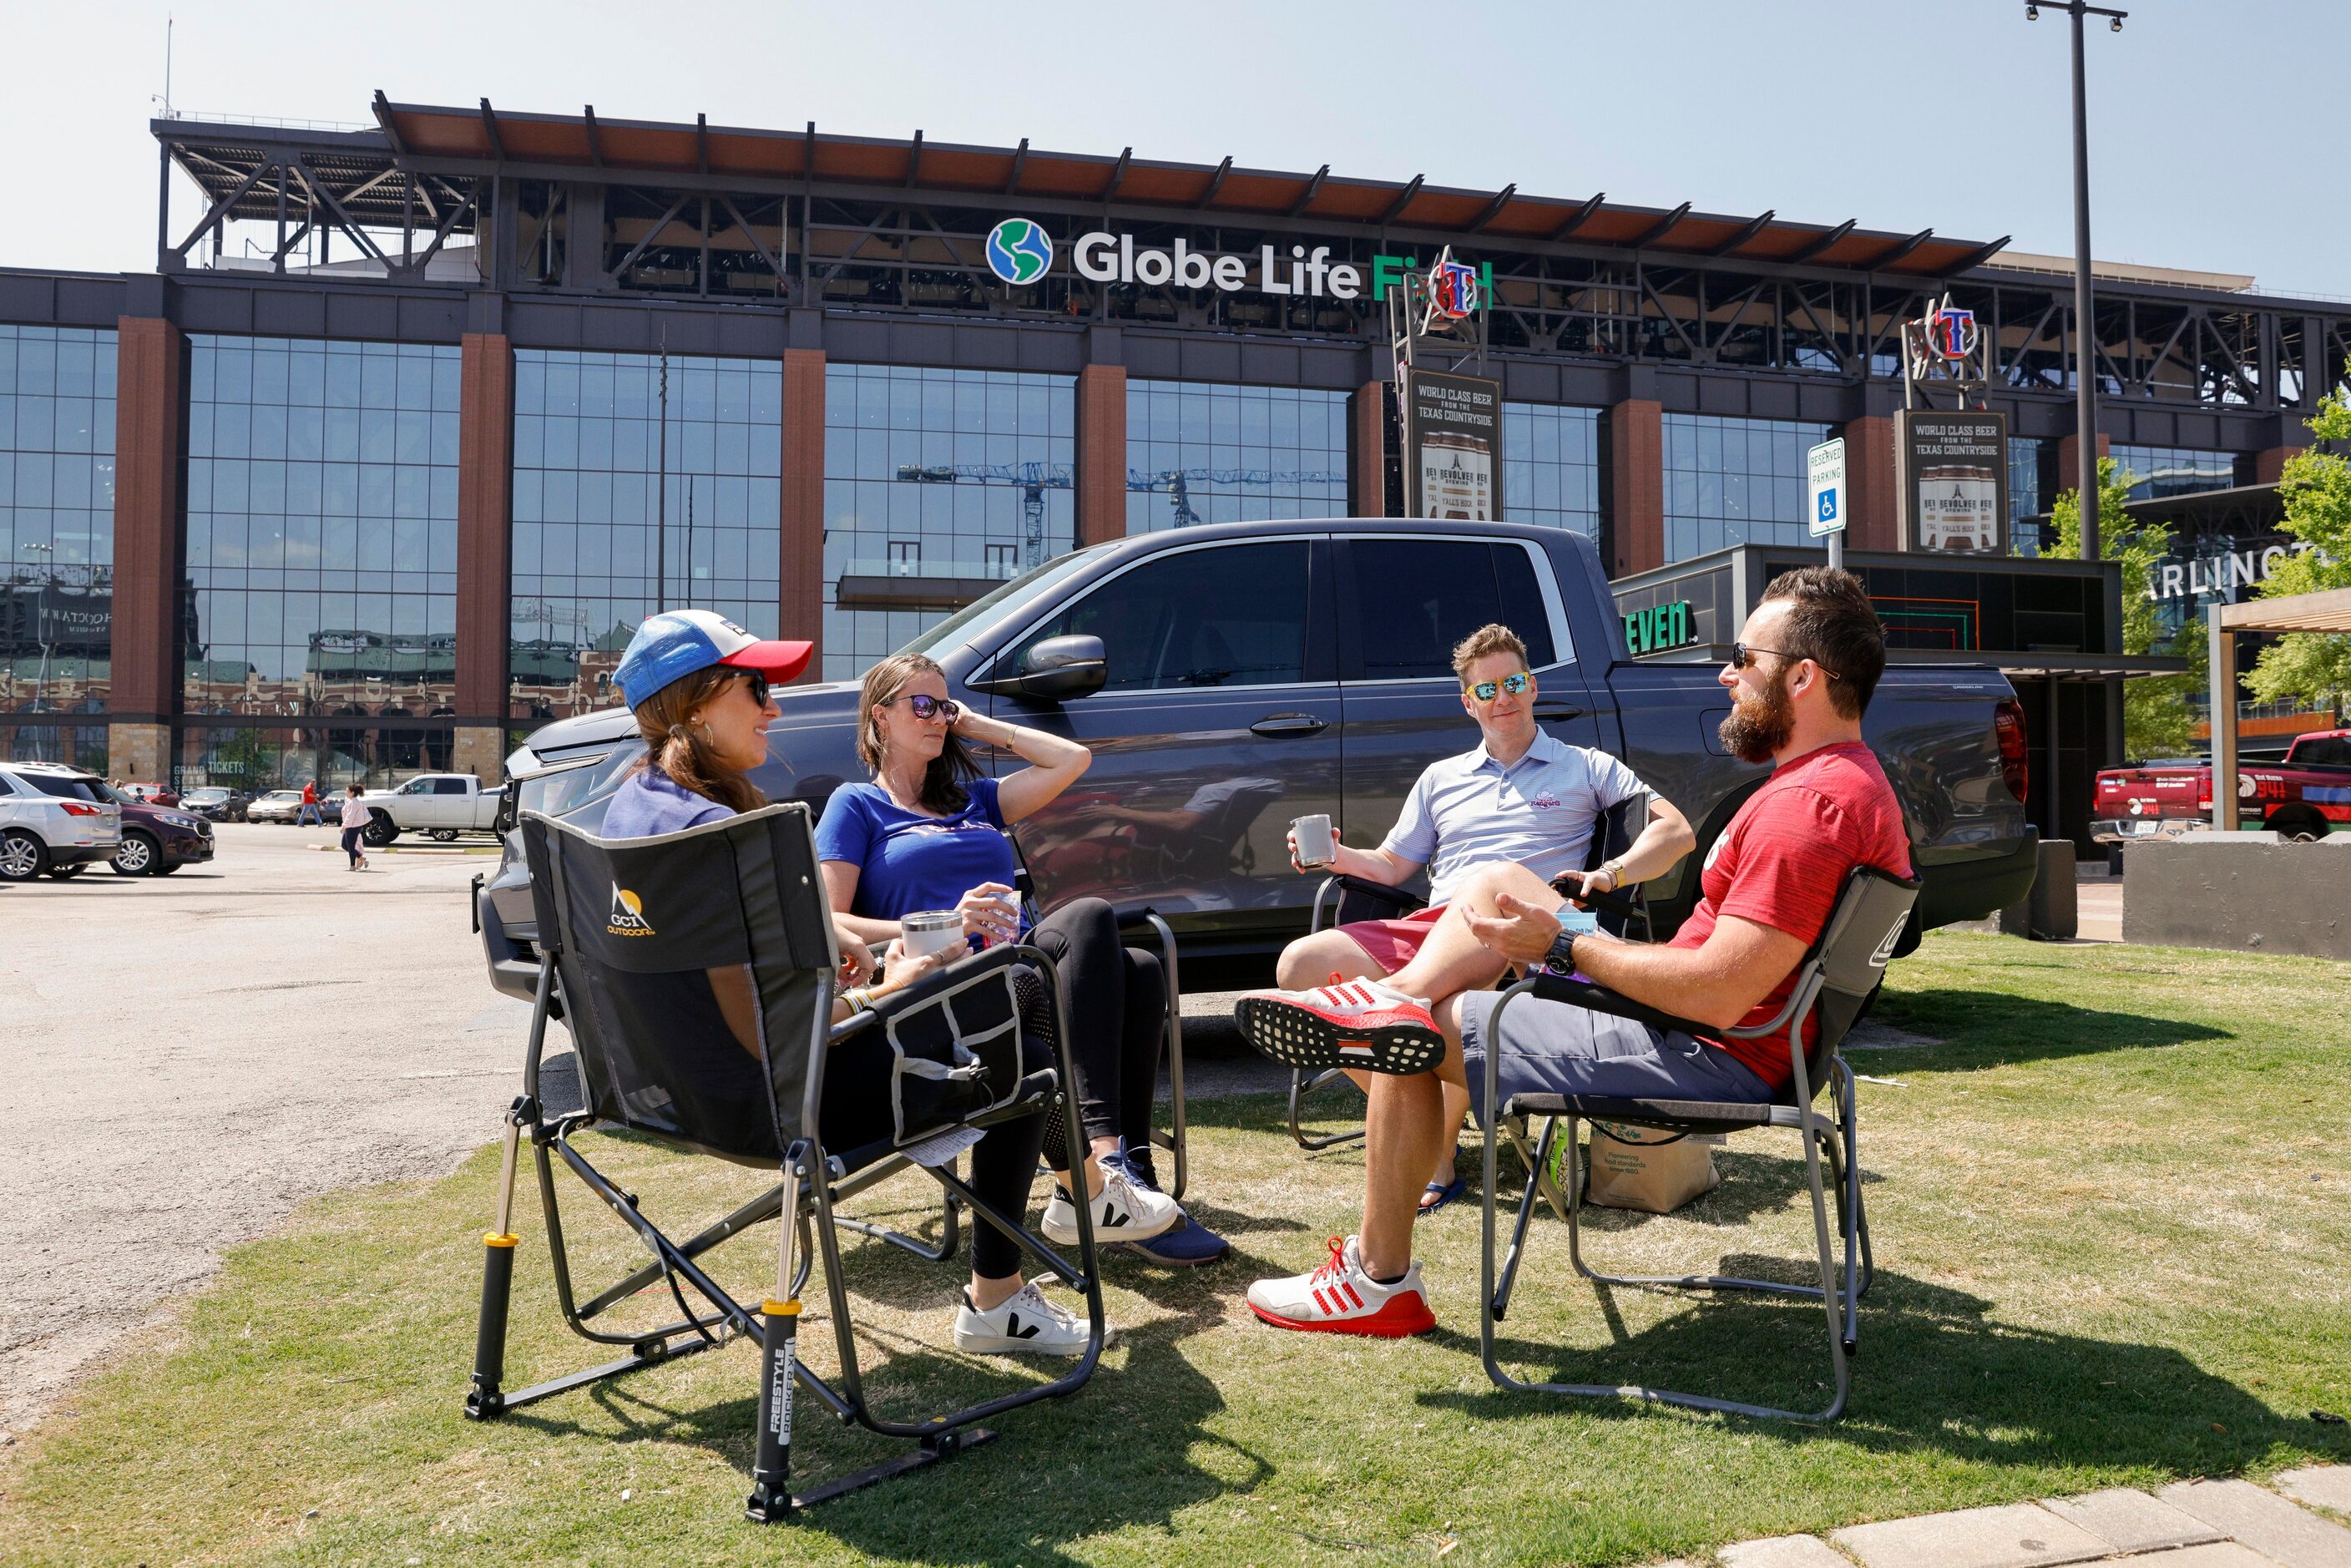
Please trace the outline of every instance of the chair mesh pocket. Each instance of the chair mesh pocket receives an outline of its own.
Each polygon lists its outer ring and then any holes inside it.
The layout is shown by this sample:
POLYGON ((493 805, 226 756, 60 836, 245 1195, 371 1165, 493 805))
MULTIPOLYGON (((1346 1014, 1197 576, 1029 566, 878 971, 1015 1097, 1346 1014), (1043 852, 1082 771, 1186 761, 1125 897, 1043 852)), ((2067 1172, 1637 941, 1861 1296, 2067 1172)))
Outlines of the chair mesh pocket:
POLYGON ((903 1146, 988 1113, 1016 1098, 1021 1080, 1021 1019, 1011 970, 1000 968, 953 988, 929 1004, 888 1021, 885 1033, 892 1051, 891 1089, 895 1145, 903 1146))

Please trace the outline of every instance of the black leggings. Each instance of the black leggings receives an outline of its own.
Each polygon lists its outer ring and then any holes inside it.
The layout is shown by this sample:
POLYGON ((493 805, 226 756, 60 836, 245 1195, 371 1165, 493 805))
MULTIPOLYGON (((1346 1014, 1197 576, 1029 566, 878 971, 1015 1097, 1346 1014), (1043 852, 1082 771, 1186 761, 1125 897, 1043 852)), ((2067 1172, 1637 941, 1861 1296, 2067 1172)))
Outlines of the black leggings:
POLYGON ((1059 906, 1037 924, 1029 941, 1055 959, 1063 988, 1081 1119, 1085 1138, 1124 1137, 1130 1150, 1147 1155, 1166 1001, 1165 987, 1160 961, 1152 954, 1122 946, 1112 906, 1099 898, 1080 898, 1059 906))
POLYGON ((361 859, 361 836, 364 830, 356 826, 341 830, 341 845, 349 857, 350 866, 356 866, 361 859))

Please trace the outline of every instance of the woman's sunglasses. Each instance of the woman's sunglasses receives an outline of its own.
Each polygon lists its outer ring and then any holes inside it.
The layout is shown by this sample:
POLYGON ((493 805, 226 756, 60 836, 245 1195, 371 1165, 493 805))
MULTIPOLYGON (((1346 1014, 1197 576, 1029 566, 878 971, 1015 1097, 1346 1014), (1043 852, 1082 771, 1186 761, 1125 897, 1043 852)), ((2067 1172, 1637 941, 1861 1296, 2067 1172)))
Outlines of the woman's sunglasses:
POLYGON ((1531 675, 1521 671, 1504 677, 1499 683, 1491 680, 1480 682, 1468 688, 1471 695, 1479 702, 1492 702, 1499 692, 1507 691, 1514 695, 1522 695, 1528 688, 1531 675))
MULTIPOLYGON (((1782 651, 1759 647, 1752 647, 1741 642, 1732 643, 1732 651, 1726 663, 1730 669, 1742 669, 1752 667, 1758 654, 1769 654, 1794 661, 1802 656, 1792 655, 1782 651)), ((1843 677, 1814 659, 1815 664, 1831 680, 1839 680, 1843 677)))
POLYGON ((743 678, 747 682, 750 695, 755 704, 764 709, 769 699, 770 685, 764 674, 755 671, 743 672, 743 678))
POLYGON ((925 695, 912 695, 902 697, 894 697, 876 706, 888 706, 904 700, 918 720, 926 721, 940 719, 952 723, 963 711, 960 705, 952 699, 935 697, 925 695))

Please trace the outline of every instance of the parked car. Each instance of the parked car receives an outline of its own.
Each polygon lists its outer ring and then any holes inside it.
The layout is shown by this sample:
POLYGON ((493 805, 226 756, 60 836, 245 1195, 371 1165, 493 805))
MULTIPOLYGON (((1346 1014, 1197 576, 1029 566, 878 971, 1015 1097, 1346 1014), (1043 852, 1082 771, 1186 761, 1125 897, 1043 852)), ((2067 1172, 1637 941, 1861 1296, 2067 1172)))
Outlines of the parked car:
MULTIPOLYGON (((2240 761, 2238 786, 2240 821, 2244 828, 2274 831, 2288 841, 2316 841, 2338 831, 2351 831, 2351 729, 2306 733, 2294 738, 2281 764, 2240 761)), ((2212 777, 2210 758, 2152 761, 2138 768, 2104 770, 2097 775, 2092 833, 2094 841, 2110 845, 2171 838, 2212 825, 2212 777)))
POLYGON ((364 791, 360 800, 370 810, 371 820, 362 835, 367 845, 380 847, 392 842, 403 831, 423 831, 436 841, 453 841, 463 832, 494 832, 502 796, 500 786, 485 790, 476 778, 469 774, 425 774, 413 777, 394 789, 364 791))
POLYGON ((101 798, 113 800, 120 808, 121 826, 120 843, 110 862, 113 870, 123 876, 168 875, 187 864, 209 862, 214 855, 214 842, 210 821, 188 809, 155 805, 130 799, 92 773, 82 778, 101 798))
POLYGON ((248 792, 219 787, 204 787, 184 791, 180 800, 180 808, 215 822, 233 822, 246 821, 246 808, 253 798, 248 792))
POLYGON ((180 802, 180 796, 167 785, 155 783, 125 783, 115 787, 121 795, 142 803, 163 806, 177 806, 180 802))
POLYGON ((60 880, 79 874, 89 864, 112 859, 121 844, 121 809, 104 784, 82 769, 55 763, 0 762, 0 881, 22 883, 45 874, 60 880))
MULTIPOLYGON (((1648 890, 1659 930, 1672 931, 1696 904, 1698 867, 1736 809, 1769 773, 1724 752, 1716 727, 1731 706, 1709 664, 1634 658, 1593 544, 1565 531, 1505 524, 1323 520, 1190 527, 1114 540, 1057 559, 994 591, 909 644, 940 662, 957 701, 1087 743, 1095 759, 1081 784, 1019 825, 1015 837, 1043 905, 1096 894, 1128 915, 1151 907, 1172 925, 1193 977, 1256 984, 1283 944, 1306 929, 1317 881, 1291 871, 1283 834, 1294 816, 1328 811, 1352 845, 1377 844, 1426 765, 1476 743, 1449 665, 1451 642, 1489 620, 1520 631, 1541 684, 1536 717, 1552 736, 1617 754, 1687 815, 1699 850, 1648 890)), ((1865 727, 1902 804, 1924 884, 1905 951, 1922 929, 1988 915, 2023 895, 2036 873, 2037 835, 2023 813, 2027 761, 2014 691, 1997 668, 1958 662, 1887 669, 1865 727)), ((507 763, 513 801, 592 829, 642 744, 625 710, 562 719, 534 734, 507 763)), ((857 685, 844 682, 778 689, 768 762, 751 777, 769 799, 821 805, 841 781, 866 777, 853 752, 857 685)), ((537 968, 528 872, 514 834, 475 904, 496 984, 525 996, 537 968)))
MULTIPOLYGON (((246 809, 246 820, 256 823, 269 822, 291 824, 296 822, 302 808, 302 792, 298 789, 277 789, 269 791, 249 803, 246 809)), ((340 810, 340 802, 322 802, 322 808, 329 810, 329 822, 336 820, 332 813, 340 810)))

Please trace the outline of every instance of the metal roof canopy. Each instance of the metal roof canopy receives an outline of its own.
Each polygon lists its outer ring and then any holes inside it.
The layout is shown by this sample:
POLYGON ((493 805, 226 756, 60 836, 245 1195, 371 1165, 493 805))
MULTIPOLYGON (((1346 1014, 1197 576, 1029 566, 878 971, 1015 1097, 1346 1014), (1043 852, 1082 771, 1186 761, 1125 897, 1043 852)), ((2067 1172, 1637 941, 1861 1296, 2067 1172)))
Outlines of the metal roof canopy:
POLYGON ((496 110, 486 99, 472 109, 393 103, 378 92, 375 131, 323 131, 158 119, 151 127, 173 161, 232 218, 267 219, 278 213, 275 192, 255 187, 246 176, 271 162, 271 150, 297 141, 322 175, 325 157, 356 161, 333 183, 364 183, 371 170, 390 176, 363 220, 395 226, 410 177, 491 175, 795 192, 813 183, 962 194, 1008 207, 1024 197, 1045 203, 1163 209, 1170 217, 1220 214, 1286 225, 1321 222, 1470 236, 1501 246, 1573 244, 1713 259, 1938 278, 1988 262, 2007 244, 1865 229, 1850 220, 1835 225, 1781 222, 1773 213, 1735 216, 1607 203, 1604 193, 1572 200, 1437 185, 1417 175, 1406 183, 1238 167, 1230 157, 1215 166, 1134 158, 1130 148, 1113 157, 932 141, 919 130, 904 140, 781 130, 605 119, 590 107, 574 116, 496 110))
POLYGON ((2214 826, 2224 832, 2239 830, 2237 681, 2236 633, 2243 632, 2351 633, 2351 589, 2342 589, 2231 604, 2215 604, 2207 612, 2210 643, 2210 712, 2211 718, 2214 826))

